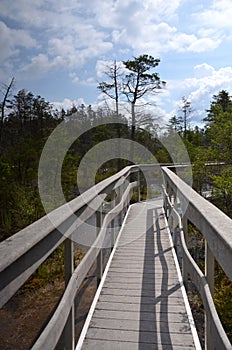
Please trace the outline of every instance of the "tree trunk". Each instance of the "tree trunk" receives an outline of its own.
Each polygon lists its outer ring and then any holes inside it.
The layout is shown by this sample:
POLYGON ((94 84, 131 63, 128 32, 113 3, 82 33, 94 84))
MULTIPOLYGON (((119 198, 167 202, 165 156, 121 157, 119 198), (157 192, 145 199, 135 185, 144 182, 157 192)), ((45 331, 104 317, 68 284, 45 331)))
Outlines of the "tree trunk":
POLYGON ((121 149, 121 126, 119 122, 119 96, 118 91, 117 72, 117 64, 115 60, 114 63, 114 79, 115 93, 115 97, 116 115, 116 120, 117 122, 116 126, 117 130, 118 146, 118 156, 117 165, 117 169, 119 172, 122 168, 121 149))
POLYGON ((133 101, 131 104, 131 114, 132 118, 131 133, 131 137, 130 154, 130 160, 133 164, 134 160, 134 148, 135 132, 135 104, 133 101))
POLYGON ((0 145, 1 147, 1 143, 3 131, 3 127, 5 116, 5 108, 8 96, 12 87, 14 80, 14 78, 12 78, 11 81, 6 90, 6 92, 4 96, 3 102, 1 104, 1 111, 0 128, 0 145))

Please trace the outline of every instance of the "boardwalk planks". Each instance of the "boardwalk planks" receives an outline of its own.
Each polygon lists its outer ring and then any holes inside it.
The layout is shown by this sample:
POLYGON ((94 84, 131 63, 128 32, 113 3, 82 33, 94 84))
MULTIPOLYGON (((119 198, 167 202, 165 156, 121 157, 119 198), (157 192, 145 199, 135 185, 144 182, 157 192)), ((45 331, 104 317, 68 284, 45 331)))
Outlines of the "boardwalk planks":
POLYGON ((172 247, 166 227, 162 208, 157 201, 137 203, 131 207, 121 234, 111 263, 86 334, 83 343, 79 342, 76 349, 108 349, 112 350, 119 349, 147 350, 152 349, 195 349, 194 340, 189 321, 173 255, 172 247))

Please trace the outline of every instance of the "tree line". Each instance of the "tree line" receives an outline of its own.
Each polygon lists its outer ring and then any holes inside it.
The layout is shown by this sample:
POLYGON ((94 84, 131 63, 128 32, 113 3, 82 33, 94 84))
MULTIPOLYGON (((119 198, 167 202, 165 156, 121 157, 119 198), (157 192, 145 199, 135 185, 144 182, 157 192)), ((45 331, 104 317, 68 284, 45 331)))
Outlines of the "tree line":
MULTIPOLYGON (((3 237, 13 233, 37 219, 44 214, 43 208, 40 202, 37 184, 37 171, 41 153, 47 139, 56 126, 64 120, 74 123, 78 123, 88 125, 88 131, 73 143, 64 161, 63 167, 62 180, 67 201, 78 194, 78 189, 76 185, 76 170, 80 161, 85 154, 89 150, 96 144, 104 140, 118 137, 118 128, 120 124, 120 138, 132 138, 132 126, 123 115, 118 114, 116 122, 111 128, 107 127, 107 118, 115 118, 115 111, 105 108, 99 108, 95 110, 90 106, 74 106, 68 110, 59 111, 43 98, 25 90, 20 90, 17 94, 7 99, 7 115, 2 119, 0 145, 0 214, 1 222, 0 227, 3 237), (94 123, 98 120, 105 121, 103 125, 94 127, 94 123)), ((217 203, 227 214, 231 215, 232 192, 231 185, 231 157, 232 143, 231 139, 232 131, 232 102, 228 92, 223 90, 213 97, 210 107, 206 112, 204 130, 197 127, 193 129, 182 127, 176 124, 175 118, 170 119, 165 132, 158 139, 159 127, 158 123, 148 128, 137 125, 133 133, 133 138, 147 148, 156 158, 161 163, 172 162, 170 156, 159 140, 164 140, 172 133, 177 132, 185 144, 191 160, 194 164, 194 186, 200 193, 206 180, 206 162, 223 162, 227 165, 219 176, 213 173, 210 180, 214 182, 215 196, 217 203)), ((99 168, 97 182, 118 170, 119 166, 118 160, 113 160, 99 168)), ((121 160, 120 168, 128 164, 125 160, 121 160)))
MULTIPOLYGON (((3 120, 1 129, 0 152, 0 234, 1 240, 21 229, 45 214, 40 199, 38 189, 38 170, 41 153, 48 138, 56 127, 63 121, 69 124, 71 129, 73 124, 85 127, 88 131, 81 135, 72 145, 67 153, 62 165, 62 185, 67 201, 79 194, 76 182, 76 174, 78 165, 83 157, 93 146, 102 141, 118 137, 118 125, 120 125, 120 138, 129 139, 131 134, 131 129, 125 116, 119 114, 115 123, 108 125, 108 121, 115 117, 114 111, 104 108, 93 110, 92 106, 73 106, 68 110, 59 111, 43 98, 23 89, 13 96, 8 98, 6 108, 7 114, 3 120)), ((154 155, 161 146, 149 132, 142 128, 138 128, 135 132, 135 140, 147 147, 154 155)), ((96 181, 100 181, 118 170, 118 163, 116 159, 102 165, 98 172, 96 181)), ((121 168, 128 164, 126 160, 121 160, 121 168)))

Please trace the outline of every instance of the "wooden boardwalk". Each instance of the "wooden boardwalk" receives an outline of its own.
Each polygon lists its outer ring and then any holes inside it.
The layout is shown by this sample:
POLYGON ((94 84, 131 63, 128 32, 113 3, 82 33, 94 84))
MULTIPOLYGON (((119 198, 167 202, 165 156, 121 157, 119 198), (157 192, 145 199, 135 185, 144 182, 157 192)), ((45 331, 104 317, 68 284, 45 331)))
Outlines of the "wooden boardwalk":
POLYGON ((112 350, 120 349, 137 350, 163 349, 186 350, 200 348, 188 306, 186 311, 185 291, 180 279, 180 274, 176 265, 177 261, 166 225, 161 201, 140 202, 131 206, 128 213, 104 275, 78 343, 76 349, 93 350, 107 349, 112 350))

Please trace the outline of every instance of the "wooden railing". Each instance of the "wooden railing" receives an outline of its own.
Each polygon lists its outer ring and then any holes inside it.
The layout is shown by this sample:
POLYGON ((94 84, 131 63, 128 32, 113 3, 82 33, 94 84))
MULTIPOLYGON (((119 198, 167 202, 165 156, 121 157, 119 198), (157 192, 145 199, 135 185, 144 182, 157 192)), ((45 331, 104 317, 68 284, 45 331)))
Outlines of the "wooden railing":
POLYGON ((164 207, 166 215, 173 234, 174 243, 176 246, 177 238, 177 234, 179 234, 182 248, 183 259, 182 268, 183 278, 186 284, 189 276, 194 283, 201 296, 204 305, 205 315, 205 349, 232 349, 232 346, 223 328, 215 307, 213 298, 214 296, 214 266, 215 258, 231 281, 232 279, 232 220, 217 208, 194 191, 171 170, 172 167, 162 167, 164 178, 164 207), (197 227, 205 239, 205 273, 202 272, 190 254, 187 247, 188 235, 188 221, 197 227))
MULTIPOLYGON (((118 223, 122 222, 122 216, 130 201, 130 194, 134 187, 138 186, 138 199, 140 199, 140 172, 147 166, 131 166, 125 168, 118 173, 92 187, 83 194, 70 202, 56 209, 50 213, 6 240, 0 244, 0 308, 4 305, 16 292, 57 247, 64 243, 65 286, 65 290, 61 300, 51 319, 35 343, 33 349, 49 350, 54 349, 60 338, 62 336, 65 349, 74 349, 74 301, 78 289, 95 261, 97 261, 98 281, 100 280, 102 273, 102 248, 106 233, 107 227, 111 224, 112 242, 114 239, 113 235, 114 229, 114 221, 117 216, 118 223), (78 227, 96 214, 96 224, 97 238, 75 270, 74 269, 73 244, 72 238, 78 227), (102 206, 106 196, 111 196, 111 209, 105 216, 102 222, 102 206)), ((160 165, 156 164, 152 169, 158 169, 160 165)), ((151 170, 151 165, 146 167, 151 170)))
POLYGON ((127 167, 116 174, 87 190, 84 194, 56 209, 50 213, 6 240, 0 244, 0 308, 4 305, 58 246, 64 243, 65 283, 65 291, 51 319, 34 344, 32 349, 53 350, 62 337, 65 349, 75 349, 74 312, 74 301, 78 290, 93 264, 97 261, 97 276, 100 281, 102 273, 102 247, 110 226, 112 246, 115 239, 114 231, 115 217, 122 223, 122 217, 129 204, 132 190, 137 188, 137 200, 140 200, 140 183, 145 176, 148 196, 152 197, 152 183, 161 184, 163 173, 164 183, 164 206, 170 224, 175 234, 180 233, 183 251, 183 270, 185 282, 189 273, 202 296, 205 308, 207 321, 207 339, 208 349, 232 349, 229 341, 222 327, 213 303, 213 262, 215 257, 231 280, 232 276, 232 268, 231 264, 232 250, 232 237, 231 232, 232 220, 200 196, 167 167, 155 164, 151 165, 136 165, 127 167), (73 243, 73 236, 79 226, 93 216, 96 216, 96 225, 97 237, 78 266, 74 270, 73 243), (206 271, 204 276, 188 252, 185 240, 187 233, 187 219, 199 228, 206 241, 206 271), (102 207, 106 197, 111 199, 111 208, 106 215, 102 216, 102 207), (210 347, 209 338, 213 339, 214 347, 210 347))

